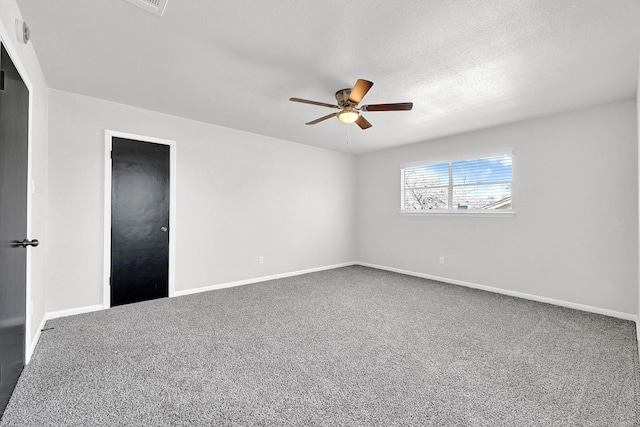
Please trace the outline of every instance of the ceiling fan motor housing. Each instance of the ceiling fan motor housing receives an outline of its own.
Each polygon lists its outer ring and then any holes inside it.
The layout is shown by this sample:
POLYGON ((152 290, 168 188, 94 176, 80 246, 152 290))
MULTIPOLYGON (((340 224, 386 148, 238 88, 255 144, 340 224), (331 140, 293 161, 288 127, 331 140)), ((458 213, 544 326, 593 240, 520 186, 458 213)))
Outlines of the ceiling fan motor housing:
POLYGON ((352 89, 350 88, 345 88, 347 89, 342 89, 337 91, 335 94, 336 99, 339 106, 343 108, 346 107, 350 106, 354 107, 358 104, 356 104, 351 101, 349 101, 349 98, 351 94, 352 89))

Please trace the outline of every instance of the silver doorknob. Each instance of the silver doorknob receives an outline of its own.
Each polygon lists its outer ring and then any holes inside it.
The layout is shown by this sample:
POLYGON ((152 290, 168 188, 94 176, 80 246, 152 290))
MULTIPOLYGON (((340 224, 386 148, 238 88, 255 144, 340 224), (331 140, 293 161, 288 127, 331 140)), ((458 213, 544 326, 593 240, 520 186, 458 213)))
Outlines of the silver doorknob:
POLYGON ((163 225, 160 229, 164 232, 167 232, 168 230, 168 228, 164 226, 163 225))
POLYGON ((39 241, 36 239, 30 240, 26 239, 22 239, 24 240, 20 242, 17 242, 17 246, 21 246, 24 248, 28 247, 26 246, 31 246, 36 247, 39 245, 39 241))

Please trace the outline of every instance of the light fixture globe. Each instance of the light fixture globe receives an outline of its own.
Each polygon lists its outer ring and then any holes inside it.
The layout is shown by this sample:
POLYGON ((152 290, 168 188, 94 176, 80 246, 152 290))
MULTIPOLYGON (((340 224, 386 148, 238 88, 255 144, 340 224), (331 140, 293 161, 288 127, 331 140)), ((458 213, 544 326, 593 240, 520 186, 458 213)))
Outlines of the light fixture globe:
POLYGON ((349 124, 354 122, 358 119, 359 115, 359 112, 353 107, 347 106, 349 107, 346 107, 337 115, 338 119, 344 123, 349 124))

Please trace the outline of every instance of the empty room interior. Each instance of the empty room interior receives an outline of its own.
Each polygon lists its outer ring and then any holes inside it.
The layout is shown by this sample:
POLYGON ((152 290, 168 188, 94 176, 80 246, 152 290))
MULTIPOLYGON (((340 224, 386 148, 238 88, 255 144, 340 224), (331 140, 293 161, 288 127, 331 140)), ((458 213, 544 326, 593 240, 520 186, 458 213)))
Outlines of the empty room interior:
POLYGON ((0 101, 0 426, 125 425, 640 425, 639 310, 639 124, 640 4, 637 0, 417 1, 248 1, 236 2, 157 0, 66 1, 2 0, 0 6, 1 67, 0 101))

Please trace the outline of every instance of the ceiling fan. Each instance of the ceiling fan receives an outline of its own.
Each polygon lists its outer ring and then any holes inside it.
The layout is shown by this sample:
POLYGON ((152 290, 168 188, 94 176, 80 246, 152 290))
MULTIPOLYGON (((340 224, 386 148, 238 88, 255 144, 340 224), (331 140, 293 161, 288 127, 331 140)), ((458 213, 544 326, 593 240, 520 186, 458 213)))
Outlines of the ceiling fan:
POLYGON ((342 89, 337 91, 335 95, 338 105, 336 105, 293 97, 288 100, 292 101, 332 108, 341 110, 341 111, 327 115, 306 123, 308 125, 313 125, 333 117, 338 117, 338 119, 345 123, 351 123, 355 122, 360 128, 364 130, 372 127, 371 123, 364 118, 360 113, 364 111, 404 111, 411 110, 413 106, 413 102, 382 104, 375 104, 365 105, 358 107, 358 105, 373 85, 372 82, 359 78, 353 88, 342 89))

